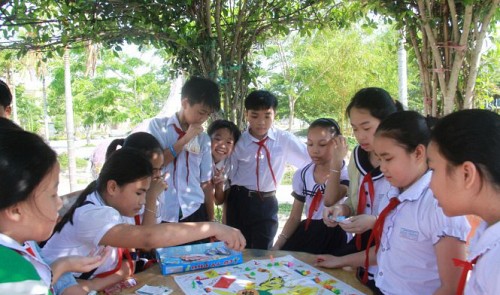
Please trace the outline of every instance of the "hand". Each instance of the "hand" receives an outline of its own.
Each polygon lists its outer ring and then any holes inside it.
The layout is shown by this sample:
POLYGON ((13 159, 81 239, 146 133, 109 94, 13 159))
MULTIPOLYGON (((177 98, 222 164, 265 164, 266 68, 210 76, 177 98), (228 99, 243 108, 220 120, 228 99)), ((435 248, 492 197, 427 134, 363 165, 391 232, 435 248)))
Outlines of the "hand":
POLYGON ((159 195, 168 188, 168 186, 163 177, 160 177, 156 179, 152 179, 150 187, 147 192, 146 195, 146 204, 150 203, 155 204, 159 195))
POLYGON ((333 147, 331 168, 336 170, 340 170, 342 166, 342 162, 345 158, 347 154, 348 148, 347 142, 345 138, 341 135, 333 137, 332 139, 333 143, 333 147))
POLYGON ((219 184, 224 182, 224 177, 223 170, 224 172, 224 167, 223 167, 219 169, 216 169, 212 179, 212 183, 215 185, 219 184))
POLYGON ((336 227, 339 223, 335 221, 338 216, 343 216, 343 208, 339 206, 335 205, 330 207, 325 207, 323 211, 323 222, 329 227, 336 227))
POLYGON ((191 124, 193 125, 189 125, 188 129, 186 132, 185 138, 186 136, 188 140, 188 141, 200 134, 202 131, 203 133, 203 128, 201 124, 191 124))
POLYGON ((363 233, 368 230, 373 228, 374 225, 376 220, 376 216, 367 214, 360 214, 362 215, 353 216, 347 219, 350 222, 344 222, 340 223, 341 228, 346 232, 359 234, 363 233))
POLYGON ((337 257, 332 255, 324 254, 322 255, 317 255, 316 257, 316 261, 314 265, 316 266, 328 268, 340 268, 346 265, 342 262, 342 257, 337 257))
POLYGON ((238 251, 242 251, 246 245, 246 241, 244 237, 239 230, 219 223, 212 223, 216 228, 216 233, 215 238, 218 240, 224 241, 227 247, 238 251))
POLYGON ((111 247, 105 247, 101 249, 100 248, 99 253, 92 253, 88 256, 69 256, 63 257, 58 259, 52 263, 51 267, 54 273, 60 271, 61 274, 65 272, 72 272, 83 273, 88 272, 100 266, 104 262, 111 251, 111 247))

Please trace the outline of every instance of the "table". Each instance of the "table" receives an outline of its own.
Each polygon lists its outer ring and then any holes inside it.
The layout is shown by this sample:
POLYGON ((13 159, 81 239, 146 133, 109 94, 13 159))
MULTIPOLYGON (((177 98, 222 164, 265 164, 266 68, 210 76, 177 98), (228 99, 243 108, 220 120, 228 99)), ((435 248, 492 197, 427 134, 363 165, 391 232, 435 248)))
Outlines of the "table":
MULTIPOLYGON (((123 294, 135 294, 135 290, 146 284, 151 285, 166 285, 174 290, 173 294, 184 294, 175 282, 173 277, 174 275, 163 276, 160 272, 159 266, 155 265, 145 271, 135 275, 138 285, 133 288, 124 290, 123 294)), ((277 251, 253 249, 245 249, 243 252, 243 258, 245 262, 254 259, 268 259, 271 255, 274 257, 279 257, 289 255, 291 255, 300 260, 314 266, 315 258, 316 255, 302 252, 284 251, 277 251)), ((371 294, 371 291, 365 286, 360 283, 356 278, 355 271, 351 270, 318 268, 318 269, 335 277, 341 280, 362 292, 367 294, 371 294)))

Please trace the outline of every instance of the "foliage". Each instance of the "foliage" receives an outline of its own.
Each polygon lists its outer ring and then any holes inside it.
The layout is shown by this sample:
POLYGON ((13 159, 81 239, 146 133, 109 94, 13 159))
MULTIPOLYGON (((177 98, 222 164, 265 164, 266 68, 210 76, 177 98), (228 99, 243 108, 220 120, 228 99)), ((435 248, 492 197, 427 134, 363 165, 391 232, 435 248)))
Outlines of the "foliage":
MULTIPOLYGON (((68 168, 68 154, 66 153, 62 153, 58 155, 58 161, 60 165, 61 169, 61 171, 66 171, 68 168)), ((88 165, 88 160, 83 158, 78 158, 77 156, 76 161, 76 165, 78 169, 85 169, 88 165)))
POLYGON ((20 125, 26 130, 37 133, 41 131, 41 127, 43 126, 43 112, 42 107, 40 101, 35 99, 32 95, 28 94, 23 86, 16 86, 16 94, 18 113, 18 117, 20 125))
POLYGON ((245 0, 215 1, 205 0, 173 1, 161 0, 152 2, 144 0, 122 1, 70 1, 23 0, 5 3, 0 8, 0 22, 6 42, 0 42, 0 48, 18 48, 22 54, 30 50, 46 50, 49 57, 55 51, 62 55, 64 46, 85 47, 87 42, 100 43, 117 51, 121 51, 123 42, 127 41, 142 45, 149 44, 163 49, 174 56, 172 69, 213 78, 219 81, 223 88, 224 98, 223 106, 226 114, 230 114, 232 119, 242 119, 241 104, 249 86, 256 78, 254 70, 255 66, 250 57, 267 38, 288 34, 291 30, 298 30, 303 34, 308 34, 311 30, 324 25, 344 26, 359 14, 358 3, 333 0, 321 0, 305 1, 295 0, 257 1, 245 0))
MULTIPOLYGON (((376 15, 376 19, 382 18, 386 22, 394 22, 398 27, 407 33, 407 44, 411 44, 418 62, 422 84, 422 92, 425 102, 425 110, 427 114, 437 115, 449 113, 455 109, 468 108, 473 106, 474 88, 483 44, 488 34, 495 26, 490 26, 491 22, 495 23, 500 17, 499 0, 472 0, 464 1, 452 0, 448 1, 430 0, 393 1, 364 0, 368 7, 376 15)), ((375 25, 376 21, 367 14, 368 24, 375 25)))

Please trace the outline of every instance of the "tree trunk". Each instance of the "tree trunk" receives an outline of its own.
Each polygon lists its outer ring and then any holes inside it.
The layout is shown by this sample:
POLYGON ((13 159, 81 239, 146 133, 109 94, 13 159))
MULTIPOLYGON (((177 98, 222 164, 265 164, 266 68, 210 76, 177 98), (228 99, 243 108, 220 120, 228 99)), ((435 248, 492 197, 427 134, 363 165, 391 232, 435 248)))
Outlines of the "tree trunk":
POLYGON ((50 140, 49 121, 48 110, 47 91, 46 81, 45 74, 42 74, 42 88, 43 100, 44 128, 44 132, 45 138, 47 142, 50 140))
POLYGON ((75 138, 74 120, 73 113, 73 106, 71 86, 70 59, 70 51, 67 47, 64 52, 64 68, 65 94, 66 116, 66 123, 67 143, 68 157, 69 179, 71 193, 76 190, 76 172, 75 138))
POLYGON ((398 55, 398 78, 399 76, 398 83, 398 92, 399 100, 405 109, 408 109, 408 103, 407 80, 407 56, 406 52, 405 45, 404 31, 402 29, 401 34, 403 35, 399 42, 398 55))
POLYGON ((12 108, 11 117, 12 121, 19 123, 17 111, 17 105, 16 88, 14 78, 12 72, 11 74, 11 69, 7 69, 7 83, 9 86, 12 95, 11 110, 12 108))

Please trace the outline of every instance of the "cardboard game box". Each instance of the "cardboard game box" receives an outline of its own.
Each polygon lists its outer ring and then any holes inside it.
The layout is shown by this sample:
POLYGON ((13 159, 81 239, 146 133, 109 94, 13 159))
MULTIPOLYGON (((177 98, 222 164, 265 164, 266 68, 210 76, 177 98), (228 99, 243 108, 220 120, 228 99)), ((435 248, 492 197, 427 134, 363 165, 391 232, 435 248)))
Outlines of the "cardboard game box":
POLYGON ((243 262, 243 257, 241 252, 236 251, 226 248, 224 242, 213 242, 215 243, 210 243, 160 248, 156 249, 157 258, 163 275, 204 269, 239 264, 243 262))

